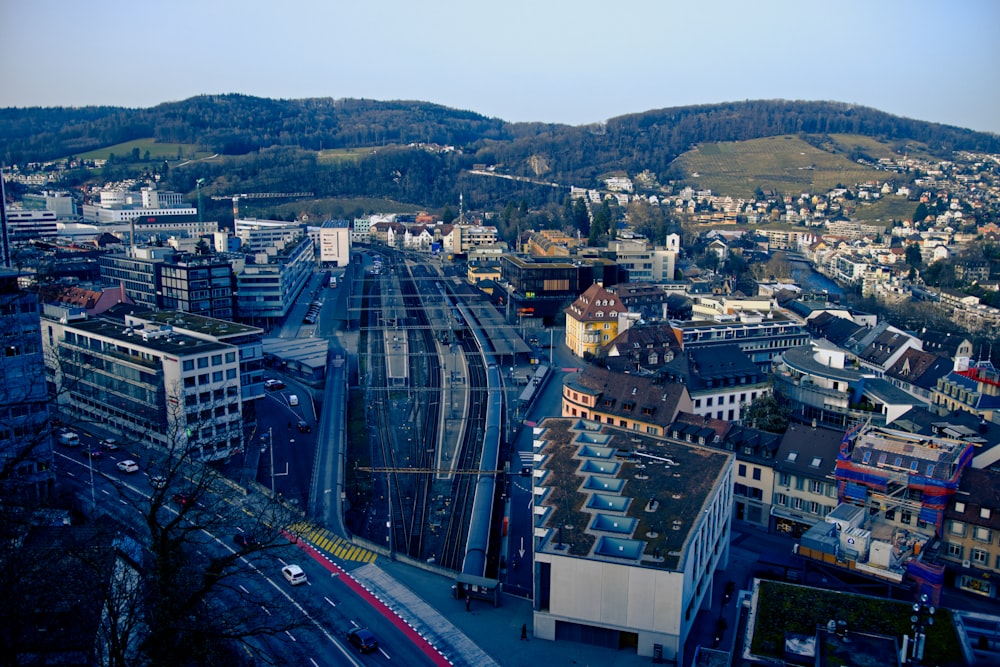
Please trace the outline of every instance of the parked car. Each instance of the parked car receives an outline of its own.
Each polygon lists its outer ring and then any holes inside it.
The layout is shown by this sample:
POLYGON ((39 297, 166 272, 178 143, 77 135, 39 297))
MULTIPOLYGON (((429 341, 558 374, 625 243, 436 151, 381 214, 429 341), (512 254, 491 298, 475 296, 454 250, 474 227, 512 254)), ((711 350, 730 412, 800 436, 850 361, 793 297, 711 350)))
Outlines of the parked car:
POLYGON ((362 653, 375 652, 378 648, 378 641, 374 634, 366 628, 352 628, 348 633, 348 639, 350 644, 358 649, 362 653))
POLYGON ((117 462, 117 467, 121 472, 131 473, 138 472, 139 468, 138 464, 132 460, 125 460, 117 462))
POLYGON ((289 564, 282 568, 281 572, 285 579, 292 585, 299 585, 307 582, 307 577, 301 567, 295 564, 289 564))
POLYGON ((286 384, 281 381, 276 379, 266 379, 264 383, 264 387, 269 390, 279 390, 285 388, 286 384))
POLYGON ((304 433, 310 433, 312 429, 311 425, 307 422, 303 420, 299 420, 297 423, 297 428, 299 432, 304 433))
POLYGON ((159 475, 149 477, 150 485, 157 489, 162 489, 166 486, 167 482, 166 478, 159 475))
POLYGON ((190 495, 182 493, 175 493, 172 497, 172 501, 182 507, 186 507, 194 502, 193 498, 190 495))

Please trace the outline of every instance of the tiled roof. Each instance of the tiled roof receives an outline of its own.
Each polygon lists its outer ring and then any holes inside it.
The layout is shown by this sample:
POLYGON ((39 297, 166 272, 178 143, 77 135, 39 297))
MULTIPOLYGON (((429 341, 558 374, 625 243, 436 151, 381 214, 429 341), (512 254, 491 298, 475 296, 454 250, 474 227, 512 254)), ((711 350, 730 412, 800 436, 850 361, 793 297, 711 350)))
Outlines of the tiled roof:
POLYGON ((594 283, 579 296, 567 310, 570 315, 579 321, 595 321, 616 320, 619 313, 629 312, 618 297, 605 289, 601 285, 594 283))
POLYGON ((930 389, 936 386, 937 379, 946 375, 953 370, 953 362, 932 353, 910 348, 886 371, 886 376, 926 389, 930 389))
POLYGON ((681 402, 688 394, 686 386, 676 383, 658 383, 648 376, 617 373, 589 364, 580 374, 567 377, 566 384, 576 390, 596 397, 595 410, 607 414, 664 426, 671 423, 678 412, 681 402))

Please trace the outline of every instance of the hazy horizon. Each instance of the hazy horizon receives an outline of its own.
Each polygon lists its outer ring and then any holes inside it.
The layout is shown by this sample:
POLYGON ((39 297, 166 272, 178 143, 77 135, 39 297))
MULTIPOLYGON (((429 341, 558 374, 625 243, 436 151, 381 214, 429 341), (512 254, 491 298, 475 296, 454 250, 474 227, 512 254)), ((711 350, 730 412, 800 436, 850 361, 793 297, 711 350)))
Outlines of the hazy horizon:
POLYGON ((712 0, 689 6, 654 0, 640 0, 620 9, 590 0, 544 3, 514 0, 497 7, 444 0, 425 4, 392 0, 357 3, 317 0, 295 0, 277 5, 260 0, 204 2, 181 0, 165 5, 107 0, 79 3, 62 0, 38 0, 33 3, 3 3, 0 15, 10 29, 0 48, 6 67, 0 107, 112 106, 146 108, 199 95, 236 93, 272 99, 351 98, 422 101, 509 121, 582 125, 656 109, 747 100, 830 101, 861 105, 901 117, 1000 134, 1000 43, 992 33, 1000 23, 1000 2, 971 0, 950 5, 926 0, 846 1, 823 5, 782 0, 746 3, 735 0, 712 0))

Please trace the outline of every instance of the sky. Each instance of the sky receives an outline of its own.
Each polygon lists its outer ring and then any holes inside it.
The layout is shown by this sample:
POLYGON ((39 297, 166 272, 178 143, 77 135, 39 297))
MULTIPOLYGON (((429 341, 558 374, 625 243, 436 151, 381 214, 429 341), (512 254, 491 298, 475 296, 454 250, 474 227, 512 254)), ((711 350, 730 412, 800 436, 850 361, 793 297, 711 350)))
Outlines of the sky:
POLYGON ((169 0, 0 0, 0 58, 0 107, 108 105, 145 108, 202 94, 237 93, 283 99, 318 97, 425 101, 511 121, 534 121, 581 125, 654 109, 752 99, 827 100, 856 104, 915 119, 1000 134, 1000 0, 688 0, 634 0, 622 3, 588 0, 504 0, 500 2, 408 0, 169 0))

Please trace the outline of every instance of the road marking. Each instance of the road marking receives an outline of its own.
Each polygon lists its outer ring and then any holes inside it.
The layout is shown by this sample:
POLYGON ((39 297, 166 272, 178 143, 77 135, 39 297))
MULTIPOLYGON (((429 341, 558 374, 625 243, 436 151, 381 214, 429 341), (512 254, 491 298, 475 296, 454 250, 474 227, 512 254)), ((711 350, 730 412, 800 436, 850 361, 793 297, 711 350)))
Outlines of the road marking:
POLYGON ((77 476, 73 473, 68 471, 66 471, 66 474, 70 476, 75 478, 77 476))
POLYGON ((102 493, 107 494, 105 495, 110 495, 110 492, 105 489, 101 489, 102 493))
POLYGON ((324 600, 330 604, 331 606, 336 607, 336 603, 335 603, 331 600, 328 597, 324 596, 324 600))
POLYGON ((241 584, 240 583, 239 587, 244 593, 248 594, 250 593, 248 589, 247 589, 241 584))
POLYGON ((293 642, 297 642, 297 639, 287 630, 286 629, 285 633, 293 642))
POLYGON ((380 646, 379 648, 379 652, 387 659, 391 660, 391 658, 380 646))
POLYGON ((312 664, 316 667, 319 667, 319 665, 314 659, 310 657, 309 659, 312 664))
POLYGON ((271 613, 264 605, 260 605, 262 610, 268 615, 271 615, 271 613))

